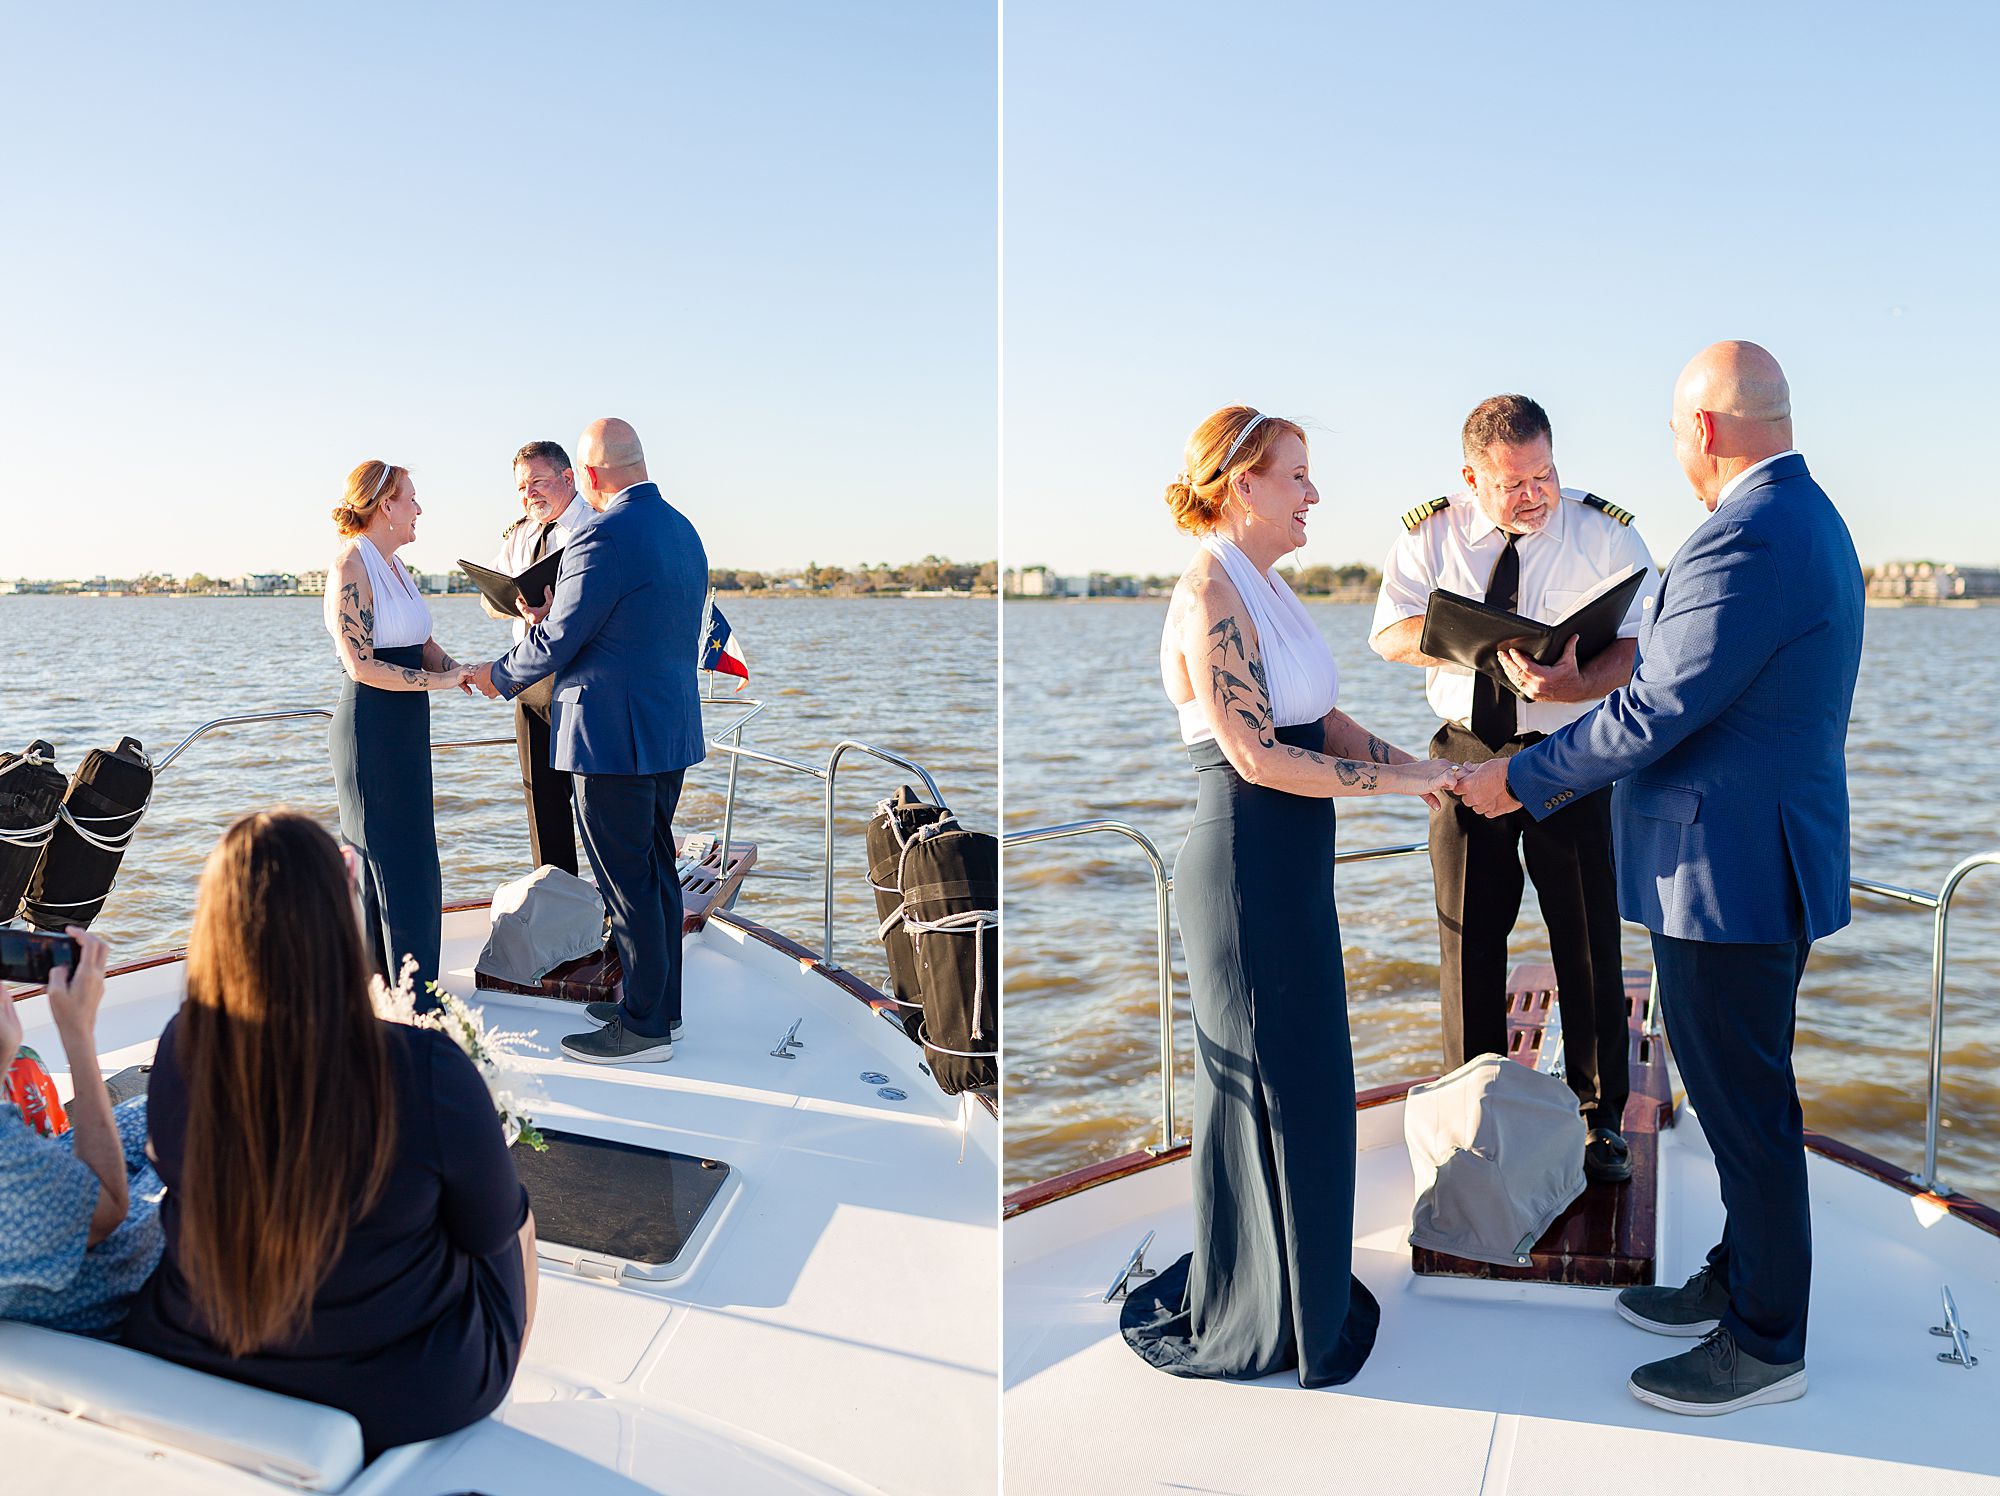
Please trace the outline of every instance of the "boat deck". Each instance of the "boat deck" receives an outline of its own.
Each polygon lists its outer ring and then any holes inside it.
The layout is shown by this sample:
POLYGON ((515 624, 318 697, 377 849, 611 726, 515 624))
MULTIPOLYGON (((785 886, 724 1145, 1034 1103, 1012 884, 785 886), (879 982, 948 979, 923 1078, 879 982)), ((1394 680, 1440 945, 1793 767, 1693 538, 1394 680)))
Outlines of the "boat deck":
MULTIPOLYGON (((1965 1324, 1980 1332, 2000 1323, 2000 1238, 1818 1154, 1808 1155, 1816 1251, 1808 1394, 1801 1400, 1710 1419, 1681 1418, 1637 1402, 1625 1385, 1631 1368, 1692 1344, 1644 1333, 1616 1316, 1608 1289, 1416 1276, 1406 1238, 1415 1189, 1403 1140, 1400 1101, 1361 1111, 1354 1270, 1382 1301, 1381 1335, 1366 1367, 1345 1387, 1306 1391, 1287 1375, 1244 1384, 1180 1379, 1154 1370, 1123 1345, 1105 1290, 1145 1232, 1156 1231, 1148 1265, 1161 1268, 1192 1245, 1188 1164, 1168 1163, 1014 1214, 1006 1226, 1006 1488, 1039 1492, 1385 1493, 1534 1496, 1808 1490, 1819 1496, 1908 1491, 2000 1493, 1999 1362, 1968 1369, 1938 1363, 1941 1285, 1951 1285, 1965 1324)), ((1682 1105, 1674 1127, 1659 1131, 1661 1280, 1679 1282, 1700 1263, 1721 1225, 1713 1161, 1695 1114, 1682 1105)))
MULTIPOLYGON (((573 1003, 479 993, 491 1026, 522 1031, 548 1055, 533 1062, 549 1092, 536 1117, 556 1129, 727 1161, 731 1185, 671 1281, 596 1281, 545 1261, 536 1321, 512 1395, 497 1418, 410 1455, 389 1454, 348 1489, 626 1490, 612 1470, 654 1489, 746 1492, 958 1492, 961 1472, 995 1469, 997 1124, 978 1102, 945 1097, 918 1067, 920 1051, 874 1010, 741 921, 717 919, 686 943, 686 1033, 668 1064, 596 1068, 558 1058, 559 1038, 589 1025, 573 1003), (802 1046, 790 1060, 771 1054, 797 1019, 802 1046)), ((172 964, 114 979, 99 1026, 107 1072, 144 1060, 179 996, 180 968, 172 964)), ((143 1468, 153 1489, 273 1489, 191 1455, 150 1452, 143 1468)), ((467 996, 488 920, 484 908, 446 914, 445 985, 467 996)), ((89 1466, 91 1478, 112 1474, 141 1451, 128 1436, 90 1429, 107 1463, 89 1466)), ((74 1426, 38 1452, 71 1488, 81 1474, 74 1426)), ((31 1044, 57 1058, 42 999, 21 1005, 31 1044)))

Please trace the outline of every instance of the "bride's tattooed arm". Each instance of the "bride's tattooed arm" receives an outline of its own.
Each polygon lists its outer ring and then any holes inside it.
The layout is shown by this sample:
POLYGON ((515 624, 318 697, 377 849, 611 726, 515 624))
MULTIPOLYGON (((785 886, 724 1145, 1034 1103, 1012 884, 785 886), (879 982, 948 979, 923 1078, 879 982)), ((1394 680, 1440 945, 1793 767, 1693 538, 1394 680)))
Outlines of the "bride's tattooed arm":
POLYGON ((334 630, 338 653, 343 669, 355 682, 383 689, 425 691, 449 688, 457 684, 460 668, 445 656, 446 664, 430 671, 394 665, 378 658, 374 651, 375 617, 372 592, 360 554, 351 549, 341 559, 327 584, 334 594, 329 606, 329 627, 334 630))
POLYGON ((1386 793, 1424 794, 1444 786, 1450 779, 1449 766, 1415 760, 1335 711, 1325 720, 1324 753, 1279 743, 1269 681, 1253 627, 1245 621, 1235 591, 1213 578, 1191 573, 1178 593, 1170 617, 1170 636, 1178 642, 1178 657, 1169 676, 1169 690, 1184 669, 1187 687, 1204 694, 1202 714, 1231 765, 1247 782, 1303 796, 1341 796, 1386 793))

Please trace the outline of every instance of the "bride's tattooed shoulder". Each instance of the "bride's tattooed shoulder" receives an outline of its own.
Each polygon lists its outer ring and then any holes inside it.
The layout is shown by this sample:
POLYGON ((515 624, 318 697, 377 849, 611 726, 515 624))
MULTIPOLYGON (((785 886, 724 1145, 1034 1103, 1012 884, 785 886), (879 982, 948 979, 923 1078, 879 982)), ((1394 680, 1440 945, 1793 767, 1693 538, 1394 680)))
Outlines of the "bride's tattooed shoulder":
POLYGON ((1248 658, 1241 629, 1233 614, 1218 621, 1208 632, 1210 643, 1209 669, 1211 689, 1222 712, 1234 712, 1255 735, 1262 747, 1275 747, 1268 687, 1260 661, 1248 658))

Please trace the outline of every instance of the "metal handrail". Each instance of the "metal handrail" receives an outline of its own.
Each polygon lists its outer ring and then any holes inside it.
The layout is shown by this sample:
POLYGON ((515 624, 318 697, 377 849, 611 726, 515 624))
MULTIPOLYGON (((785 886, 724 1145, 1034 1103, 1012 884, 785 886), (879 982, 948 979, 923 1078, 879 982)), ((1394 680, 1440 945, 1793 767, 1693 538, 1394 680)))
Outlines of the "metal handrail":
POLYGON ((1151 867, 1156 895, 1161 1081, 1161 1133, 1159 1143, 1148 1149, 1156 1154, 1176 1146, 1174 1084, 1173 991, 1169 937, 1169 897, 1171 882, 1157 846, 1144 834, 1126 822, 1105 819, 1071 823, 1004 835, 1002 847, 1013 847, 1092 834, 1111 833, 1127 837, 1141 847, 1151 867))
MULTIPOLYGON (((2000 865, 2000 851, 1968 857, 1953 868, 1936 894, 1858 877, 1849 878, 1851 890, 1933 911, 1932 989, 1924 1161, 1922 1172, 1907 1176, 1910 1185, 1942 1197, 1956 1192, 1937 1179, 1937 1149, 1941 1115, 1945 997, 1951 903, 1964 880, 1975 868, 2000 865)), ((1001 839, 1006 848, 1100 833, 1118 833, 1136 842, 1147 855, 1155 881, 1161 1042, 1160 1058, 1162 1107, 1160 1142, 1147 1149, 1156 1154, 1180 1142, 1174 1131, 1174 1083, 1173 992, 1169 939, 1171 879, 1155 844, 1134 826, 1116 820, 1091 820, 1009 833, 1001 839)), ((1336 853, 1334 865, 1384 860, 1426 853, 1428 843, 1416 842, 1336 853)), ((1652 976, 1642 1027, 1649 1036, 1659 1035, 1660 1011, 1657 971, 1652 976)))
MULTIPOLYGON (((742 707, 741 715, 709 734, 708 749, 730 758, 720 840, 721 865, 727 869, 736 810, 739 766, 744 761, 768 764, 824 781, 822 897, 824 916, 822 961, 835 970, 833 914, 834 907, 833 862, 835 802, 840 761, 850 753, 865 754, 918 775, 936 805, 946 806, 935 779, 924 766, 900 754, 856 740, 842 740, 833 747, 823 767, 748 748, 742 744, 743 729, 766 709, 767 702, 702 694, 701 707, 742 707)), ((153 767, 157 777, 188 748, 212 732, 228 727, 261 722, 332 718, 333 712, 324 708, 297 708, 268 712, 233 715, 204 722, 191 731, 153 767)), ((430 745, 435 749, 513 745, 514 738, 443 740, 430 745)))
POLYGON ((922 766, 903 756, 855 740, 842 740, 831 750, 823 776, 825 783, 823 829, 824 873, 823 877, 824 931, 823 962, 828 968, 839 969, 834 958, 833 893, 833 848, 835 825, 835 797, 840 759, 850 751, 868 754, 883 762, 909 770, 921 777, 934 803, 941 808, 948 808, 932 776, 922 766))
MULTIPOLYGON (((1004 847, 1026 846, 1033 843, 1103 833, 1120 834, 1137 843, 1148 857, 1155 883, 1159 989, 1161 1088, 1162 1101, 1160 1141, 1147 1149, 1156 1155, 1185 1141, 1175 1133, 1174 1090, 1173 989, 1169 937, 1171 879, 1156 845, 1144 833, 1122 821, 1099 819, 1009 833, 1001 839, 1004 847)), ((1427 853, 1427 841, 1361 849, 1335 854, 1334 865, 1385 860, 1427 853)))
POLYGON ((1926 1120, 1925 1164, 1921 1175, 1911 1176, 1911 1182, 1930 1193, 1944 1195, 1954 1193, 1937 1179, 1937 1149, 1941 1112, 1941 1087, 1943 1060, 1943 1032, 1949 922, 1951 902, 1963 880, 1978 866, 2000 866, 2000 852, 1981 854, 1964 859, 1951 870, 1934 900, 1931 1022, 1926 1120))
POLYGON ((840 760, 849 752, 865 753, 893 766, 904 768, 919 776, 937 806, 949 809, 932 775, 920 764, 901 755, 859 741, 842 739, 831 751, 823 767, 743 747, 739 740, 733 743, 711 742, 710 749, 731 758, 730 799, 725 808, 724 858, 727 854, 727 828, 732 818, 736 768, 741 761, 766 764, 816 778, 824 783, 822 898, 823 902, 823 936, 822 963, 831 970, 840 969, 834 958, 835 942, 833 922, 833 848, 835 828, 835 799, 840 760))

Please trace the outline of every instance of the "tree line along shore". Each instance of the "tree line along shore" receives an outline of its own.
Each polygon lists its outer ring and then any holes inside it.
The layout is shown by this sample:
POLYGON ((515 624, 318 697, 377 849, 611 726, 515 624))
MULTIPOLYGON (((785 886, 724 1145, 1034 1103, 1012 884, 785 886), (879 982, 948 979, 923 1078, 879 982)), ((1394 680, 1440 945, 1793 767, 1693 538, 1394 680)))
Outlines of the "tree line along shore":
MULTIPOLYGON (((807 564, 804 568, 769 570, 712 566, 708 584, 720 594, 757 597, 866 596, 994 596, 998 574, 997 562, 961 563, 934 554, 915 562, 847 567, 807 564)), ((197 572, 184 579, 152 572, 129 578, 0 580, 0 595, 215 597, 294 597, 323 595, 327 576, 323 569, 294 573, 260 573, 218 578, 197 572)), ((478 590, 461 569, 433 572, 411 569, 419 589, 427 595, 471 594, 478 590)))

